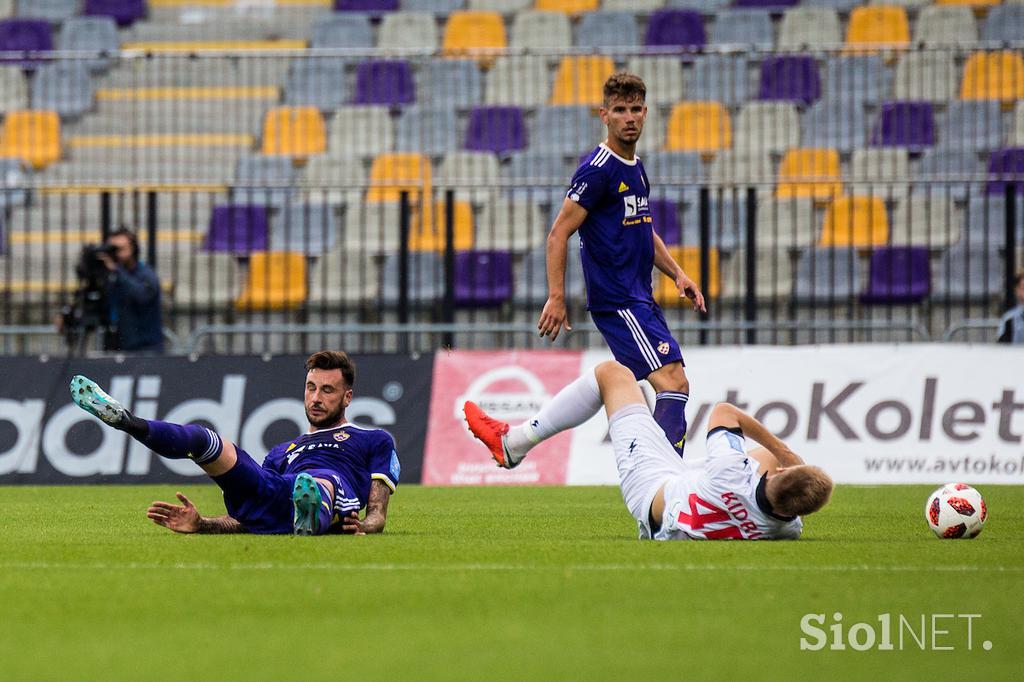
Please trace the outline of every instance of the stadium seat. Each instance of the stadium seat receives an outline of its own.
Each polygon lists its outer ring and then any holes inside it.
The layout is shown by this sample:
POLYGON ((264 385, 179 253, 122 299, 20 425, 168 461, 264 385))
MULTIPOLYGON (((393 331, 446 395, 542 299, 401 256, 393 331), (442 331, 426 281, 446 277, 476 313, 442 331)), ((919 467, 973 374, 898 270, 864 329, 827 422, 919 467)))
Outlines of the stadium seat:
POLYGON ((817 63, 813 57, 801 55, 766 56, 761 63, 759 90, 758 98, 762 100, 781 101, 792 101, 806 106, 812 103, 820 97, 821 87, 817 63))
MULTIPOLYGON (((1006 244, 1006 198, 1004 194, 989 194, 973 193, 969 196, 963 239, 956 246, 972 249, 983 249, 991 251, 1004 248, 1006 244)), ((1024 202, 1018 194, 1015 207, 1016 227, 1016 240, 1018 244, 1024 243, 1024 202)))
POLYGON ((647 90, 646 102, 650 107, 656 105, 671 105, 683 99, 684 85, 684 74, 681 62, 677 56, 664 57, 654 56, 634 56, 628 60, 626 70, 638 76, 644 81, 647 90))
POLYGON ((824 218, 822 232, 817 245, 822 246, 856 247, 863 248, 887 244, 889 233, 888 216, 884 202, 880 197, 864 196, 844 196, 835 198, 827 207, 824 218))
MULTIPOLYGON (((685 298, 680 298, 679 292, 673 281, 656 269, 654 273, 653 287, 655 300, 663 307, 677 307, 683 305, 690 306, 690 301, 685 298)), ((692 246, 668 246, 668 252, 674 259, 697 284, 701 283, 700 248, 692 246)), ((708 286, 703 289, 704 296, 709 299, 717 299, 721 292, 721 276, 719 264, 719 251, 714 248, 709 248, 708 253, 709 263, 708 286)))
POLYGON ((872 129, 870 140, 871 146, 897 146, 906 147, 913 151, 920 151, 935 143, 935 125, 932 104, 928 102, 914 101, 897 101, 893 102, 884 102, 872 129))
POLYGON ((288 73, 284 87, 284 104, 296 106, 313 106, 325 112, 330 112, 344 105, 348 100, 349 95, 346 75, 343 67, 333 58, 300 60, 293 63, 288 73))
POLYGON ((745 8, 759 8, 776 10, 780 12, 784 9, 798 4, 800 0, 735 0, 735 6, 745 8))
POLYGON ((665 5, 665 0, 603 0, 601 4, 603 9, 611 11, 617 11, 628 10, 634 12, 650 12, 661 8, 665 5))
POLYGON ((378 14, 397 11, 399 4, 399 0, 334 0, 333 4, 335 12, 364 12, 374 14, 378 14))
POLYGON ((423 12, 409 12, 404 11, 384 14, 381 19, 378 35, 377 47, 384 50, 411 49, 436 50, 440 43, 438 27, 433 15, 423 12))
POLYGON ((850 153, 854 148, 866 146, 867 141, 867 118, 863 105, 859 102, 851 102, 847 100, 819 100, 804 113, 801 120, 801 142, 808 147, 834 147, 842 153, 850 153))
POLYGON ((108 69, 110 58, 101 53, 113 53, 119 49, 120 43, 116 24, 111 17, 73 17, 63 23, 58 34, 56 47, 59 51, 92 53, 97 55, 87 58, 86 62, 92 71, 102 71, 108 69))
MULTIPOLYGON (((397 201, 379 202, 365 202, 357 201, 346 206, 344 215, 345 219, 339 247, 344 252, 374 256, 398 252, 400 239, 401 206, 397 201)), ((410 229, 415 224, 411 221, 415 214, 418 220, 418 212, 410 211, 410 229)))
POLYGON ((653 12, 650 17, 645 36, 644 44, 649 47, 679 47, 693 49, 703 47, 706 41, 703 19, 699 11, 684 9, 666 9, 653 12))
MULTIPOLYGON (((408 271, 407 290, 408 302, 415 306, 428 306, 438 303, 444 296, 445 279, 444 262, 442 254, 432 251, 408 253, 408 271)), ((390 254, 385 257, 381 266, 381 303, 394 308, 400 301, 401 294, 400 283, 400 272, 401 264, 399 254, 390 254)))
POLYGON ((902 6, 856 6, 851 12, 847 27, 846 40, 847 46, 862 54, 868 52, 863 48, 906 48, 910 42, 909 24, 906 10, 902 6))
POLYGON ((21 68, 17 66, 0 66, 0 113, 28 108, 28 90, 26 80, 21 68))
POLYGON ((187 257, 180 257, 170 263, 168 267, 161 269, 160 276, 174 282, 170 298, 176 306, 186 306, 191 309, 216 306, 222 308, 232 306, 237 298, 240 279, 238 258, 232 253, 210 253, 202 251, 190 251, 187 257))
POLYGON ((933 271, 934 279, 931 294, 933 300, 967 301, 972 300, 987 300, 1002 294, 1005 284, 1001 267, 1004 257, 990 250, 981 248, 962 248, 945 250, 940 256, 933 271))
POLYGON ((796 199, 769 199, 761 198, 758 202, 756 225, 756 235, 758 248, 771 249, 800 248, 813 246, 818 238, 814 203, 810 198, 796 199))
MULTIPOLYGON (((443 197, 432 204, 431 219, 422 220, 418 210, 414 209, 410 219, 409 247, 410 251, 444 251, 446 247, 446 205, 443 197)), ((467 201, 455 199, 452 207, 453 249, 458 250, 466 250, 474 247, 474 225, 472 205, 467 201)))
POLYGON ((759 185, 763 188, 774 183, 775 177, 772 167, 771 154, 766 150, 756 150, 739 149, 735 150, 724 150, 715 156, 709 167, 709 182, 714 185, 759 185))
POLYGON ((921 8, 926 5, 930 4, 932 0, 870 0, 865 4, 875 5, 898 6, 907 9, 908 13, 921 8))
POLYGON ((991 153, 989 158, 987 171, 990 179, 986 186, 986 193, 1003 195, 1009 185, 1014 185, 1016 194, 1024 194, 1024 147, 998 149, 991 153))
POLYGON ((58 25, 78 14, 80 2, 79 0, 18 0, 16 14, 20 17, 28 17, 45 20, 58 25))
POLYGON ((273 207, 281 207, 289 203, 292 198, 296 173, 291 158, 286 156, 273 156, 247 155, 239 158, 236 164, 232 183, 231 198, 232 202, 240 204, 273 207))
POLYGON ((904 100, 925 100, 936 103, 943 103, 955 97, 956 89, 956 73, 953 56, 950 52, 930 50, 919 52, 908 52, 901 57, 896 66, 893 86, 894 98, 904 100))
POLYGON ((335 111, 328 129, 328 152, 334 157, 373 156, 390 151, 394 148, 394 124, 387 106, 357 106, 340 107, 335 111))
POLYGON ((649 208, 653 222, 653 229, 661 238, 666 245, 674 246, 682 244, 682 225, 679 214, 679 208, 675 201, 667 199, 652 199, 649 203, 649 208))
POLYGON ((463 148, 472 151, 486 151, 501 153, 527 148, 527 133, 522 109, 514 106, 483 106, 472 109, 464 140, 463 148))
POLYGON ((581 16, 576 28, 574 45, 580 50, 599 50, 613 48, 634 48, 640 46, 640 36, 634 13, 630 11, 599 11, 586 13, 581 16))
POLYGON ((859 258, 856 250, 851 248, 823 248, 813 247, 801 251, 798 257, 794 274, 793 299, 800 304, 827 304, 849 300, 862 290, 859 258))
POLYGON ((265 115, 262 136, 262 153, 302 157, 322 153, 326 150, 326 133, 323 119, 318 109, 314 107, 284 107, 271 108, 265 115))
POLYGON ((484 102, 490 105, 509 105, 529 107, 547 104, 551 90, 551 75, 543 56, 513 56, 496 58, 485 83, 484 102))
POLYGON ((969 150, 977 152, 987 152, 1002 146, 1003 134, 1002 116, 999 102, 994 100, 960 100, 947 102, 945 114, 941 117, 938 144, 947 148, 969 150))
POLYGON ((369 16, 355 13, 333 13, 318 16, 311 27, 310 46, 314 48, 338 48, 365 49, 373 47, 373 32, 369 16))
POLYGON ((826 47, 841 44, 841 33, 838 13, 834 8, 803 6, 787 9, 783 15, 779 36, 778 47, 782 49, 797 49, 811 47, 826 47))
MULTIPOLYGON (((0 159, 0 213, 5 210, 26 204, 28 199, 27 182, 21 160, 8 158, 9 159, 0 159)), ((2 225, 0 225, 0 231, 2 231, 2 225)))
POLYGON ((878 55, 839 55, 826 57, 826 70, 824 98, 833 101, 844 101, 865 104, 879 103, 890 91, 890 73, 878 55))
POLYGON ((1024 147, 1024 101, 1019 101, 1015 106, 1013 117, 1013 131, 1010 140, 1011 145, 1024 147))
POLYGON ((538 144, 531 149, 509 155, 508 162, 500 167, 500 175, 511 193, 525 192, 528 196, 544 202, 551 196, 557 195, 560 204, 575 166, 568 164, 565 153, 547 150, 538 144))
POLYGON ((965 64, 960 94, 961 99, 994 99, 1009 104, 1024 97, 1024 58, 1020 53, 1008 50, 988 53, 980 52, 972 53, 965 64))
POLYGON ((290 204, 271 218, 270 239, 270 250, 275 251, 286 251, 302 253, 311 256, 318 256, 331 250, 337 241, 338 225, 334 211, 330 206, 322 204, 311 204, 298 202, 290 204))
MULTIPOLYGON (((540 245, 530 251, 514 269, 513 278, 513 293, 515 301, 528 306, 544 305, 548 297, 548 290, 546 264, 546 246, 540 245)), ((568 249, 565 288, 565 297, 567 302, 577 303, 585 300, 585 288, 580 261, 579 237, 577 232, 569 240, 568 249)))
POLYGON ((776 196, 781 199, 810 197, 820 201, 828 201, 842 193, 843 187, 841 177, 839 153, 837 149, 819 148, 797 148, 786 151, 780 166, 776 196))
POLYGON ((367 60, 359 62, 356 72, 356 81, 353 99, 353 104, 370 105, 376 104, 393 106, 415 102, 416 98, 412 69, 410 63, 404 60, 367 60))
POLYGON ((848 14, 853 8, 862 4, 862 0, 805 0, 801 3, 805 6, 814 7, 819 7, 831 9, 843 14, 848 14))
POLYGON ((891 304, 920 302, 929 295, 931 278, 928 248, 904 246, 875 248, 870 254, 869 273, 867 287, 860 297, 861 302, 868 304, 891 304))
POLYGON ((457 11, 450 14, 444 30, 442 45, 444 52, 449 55, 464 55, 483 50, 503 49, 508 46, 504 24, 501 14, 491 11, 457 11))
POLYGON ((146 0, 84 0, 82 14, 88 16, 105 16, 113 18, 120 27, 131 26, 134 22, 147 18, 147 7, 146 0))
POLYGON ((719 11, 725 9, 731 4, 731 0, 665 0, 664 6, 669 9, 688 9, 697 10, 706 15, 713 15, 719 11))
POLYGON ((0 20, 0 56, 0 61, 10 64, 18 64, 29 69, 42 61, 38 58, 21 58, 19 53, 28 52, 45 52, 53 49, 53 40, 51 26, 47 21, 37 19, 13 18, 0 20))
POLYGON ((605 82, 615 71, 614 61, 609 56, 591 56, 566 56, 561 59, 555 77, 549 101, 551 105, 583 105, 600 106, 603 102, 603 87, 605 82))
POLYGON ((466 6, 466 0, 401 0, 401 10, 409 12, 429 12, 439 16, 445 16, 455 11, 463 10, 466 6))
MULTIPOLYGON (((419 85, 417 93, 422 102, 435 106, 442 105, 450 109, 453 105, 457 109, 468 109, 482 102, 483 96, 483 78, 478 64, 473 60, 449 60, 430 60, 423 65, 418 77, 419 85)), ((542 92, 542 97, 546 95, 547 87, 539 88, 542 92)))
POLYGON ((235 301, 235 307, 239 310, 276 310, 296 308, 307 300, 306 257, 300 253, 263 251, 251 253, 246 279, 241 293, 235 301))
POLYGON ((962 223, 962 213, 949 196, 940 192, 929 194, 913 194, 905 201, 899 203, 894 210, 890 226, 890 244, 898 246, 923 246, 933 249, 948 246, 960 240, 962 223))
POLYGON ((380 274, 377 259, 365 257, 361 251, 347 252, 340 249, 336 250, 317 258, 310 268, 309 281, 309 301, 312 305, 367 304, 375 305, 378 301, 380 274))
POLYGON ((409 202, 418 202, 424 194, 429 195, 431 191, 432 171, 429 159, 424 155, 416 153, 387 153, 377 156, 373 161, 369 175, 369 186, 366 197, 367 202, 398 202, 403 191, 409 193, 409 202))
POLYGON ((36 170, 41 169, 58 160, 61 155, 60 133, 61 129, 60 119, 55 111, 16 110, 6 112, 0 132, 0 158, 18 158, 36 170))
POLYGON ((458 121, 448 107, 429 108, 417 105, 404 109, 396 125, 395 151, 403 152, 420 152, 433 156, 439 156, 459 146, 458 121))
POLYGON ((454 302, 457 307, 467 308, 500 306, 512 298, 512 262, 511 253, 504 251, 463 251, 455 254, 454 269, 454 302))
POLYGON ((789 148, 799 146, 800 124, 796 106, 790 102, 749 102, 741 108, 737 118, 735 146, 736 150, 762 150, 780 154, 789 148))
POLYGON ((914 43, 929 47, 950 47, 958 45, 970 45, 978 40, 978 27, 970 8, 963 6, 926 5, 920 9, 914 30, 914 43))
POLYGON ((454 190, 456 198, 469 200, 479 204, 489 201, 496 194, 495 189, 499 182, 500 176, 499 163, 496 155, 486 151, 449 152, 441 161, 436 176, 436 185, 439 194, 449 189, 454 190))
POLYGON ((532 5, 534 0, 468 0, 468 10, 475 10, 496 11, 509 13, 516 12, 527 9, 532 5))
MULTIPOLYGON (((755 254, 755 270, 754 293, 756 299, 765 301, 788 299, 793 286, 793 263, 790 255, 784 252, 780 253, 765 249, 758 249, 755 254)), ((745 298, 747 292, 746 261, 748 252, 744 247, 735 251, 723 266, 723 288, 722 297, 726 299, 740 300, 745 298)))
POLYGON ((367 173, 360 161, 349 158, 339 158, 326 155, 311 157, 297 179, 298 188, 306 199, 313 203, 325 203, 333 206, 353 204, 359 202, 368 183, 367 173))
POLYGON ((599 0, 535 0, 535 9, 542 11, 561 12, 569 14, 578 14, 597 10, 599 5, 599 0))
POLYGON ((258 205, 233 203, 216 205, 212 210, 208 228, 203 243, 202 250, 210 252, 226 252, 241 256, 248 256, 251 252, 266 251, 268 243, 268 216, 265 206, 258 205))
POLYGON ((915 180, 915 190, 933 195, 944 194, 959 202, 966 201, 972 179, 982 176, 982 168, 977 152, 963 149, 938 147, 927 150, 922 156, 915 180))
POLYGON ((708 43, 712 45, 737 45, 750 46, 758 50, 770 50, 773 45, 773 32, 770 15, 767 11, 756 9, 737 9, 718 12, 708 34, 708 43))
POLYGON ((971 7, 983 9, 990 6, 998 5, 1003 0, 936 0, 936 4, 943 5, 965 5, 971 7))
POLYGON ((509 46, 514 49, 531 50, 558 49, 572 44, 572 32, 568 16, 562 12, 552 11, 522 11, 515 14, 509 30, 509 46))
MULTIPOLYGON (((1009 4, 1001 5, 997 4, 989 9, 982 25, 981 36, 981 41, 996 43, 1008 43, 1019 42, 1024 34, 1024 4, 1013 5, 1009 4)), ((948 8, 949 9, 958 9, 969 13, 970 9, 966 7, 948 8)))
POLYGON ((30 108, 38 110, 54 110, 63 119, 77 119, 94 107, 94 91, 91 76, 87 65, 77 62, 54 62, 42 65, 36 70, 31 79, 31 93, 30 108))
POLYGON ((551 107, 539 107, 536 112, 529 136, 531 147, 549 152, 557 152, 577 156, 592 149, 604 136, 605 129, 600 119, 589 106, 553 106, 551 107))
MULTIPOLYGON (((745 191, 713 190, 709 194, 709 246, 717 249, 724 254, 733 252, 745 243, 747 211, 745 191)), ((682 205, 682 229, 681 246, 700 246, 700 208, 699 195, 682 205)))
POLYGON ((473 243, 475 249, 526 252, 544 243, 551 225, 546 219, 537 202, 516 198, 501 197, 485 205, 480 220, 476 221, 473 243))
POLYGON ((854 149, 851 158, 850 172, 847 177, 848 189, 856 194, 877 196, 887 200, 898 201, 903 199, 908 192, 907 182, 910 177, 909 151, 905 148, 897 147, 889 148, 870 148, 854 149))
POLYGON ((751 98, 748 71, 749 64, 747 56, 724 53, 700 55, 694 58, 686 86, 686 98, 690 100, 703 101, 717 101, 729 107, 737 107, 751 98))
POLYGON ((652 199, 663 198, 678 202, 683 201, 685 197, 694 195, 694 186, 703 183, 707 178, 707 171, 699 152, 671 151, 657 151, 644 155, 642 159, 646 173, 653 183, 650 193, 652 199))
POLYGON ((668 124, 665 149, 669 151, 693 151, 707 153, 729 148, 732 142, 732 124, 727 110, 720 102, 680 102, 673 107, 668 124))

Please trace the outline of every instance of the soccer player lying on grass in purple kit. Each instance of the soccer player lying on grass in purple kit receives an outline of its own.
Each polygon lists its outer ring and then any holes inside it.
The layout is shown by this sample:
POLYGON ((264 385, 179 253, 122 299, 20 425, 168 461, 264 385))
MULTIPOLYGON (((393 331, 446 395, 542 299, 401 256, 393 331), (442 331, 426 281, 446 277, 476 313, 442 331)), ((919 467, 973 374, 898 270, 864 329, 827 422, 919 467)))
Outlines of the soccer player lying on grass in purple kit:
POLYGON ((389 501, 401 474, 392 436, 383 430, 358 426, 345 420, 345 409, 351 402, 356 368, 346 352, 320 351, 307 358, 304 405, 310 431, 271 449, 260 467, 249 454, 205 427, 194 424, 180 425, 135 417, 91 380, 78 374, 70 383, 74 402, 109 425, 124 431, 164 458, 194 460, 223 491, 227 516, 204 517, 182 493, 176 494, 182 505, 156 501, 148 510, 148 517, 157 524, 181 533, 238 533, 315 535, 333 532, 356 534, 378 533, 384 530, 389 501), (358 511, 365 506, 367 514, 360 520, 358 511))

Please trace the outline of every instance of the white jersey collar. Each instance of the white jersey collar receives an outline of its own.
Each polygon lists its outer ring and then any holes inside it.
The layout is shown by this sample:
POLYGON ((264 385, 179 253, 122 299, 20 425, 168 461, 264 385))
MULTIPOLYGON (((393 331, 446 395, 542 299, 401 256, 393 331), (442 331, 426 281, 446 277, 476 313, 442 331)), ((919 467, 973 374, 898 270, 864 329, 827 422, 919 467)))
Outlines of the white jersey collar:
POLYGON ((603 142, 599 144, 600 148, 605 150, 622 163, 631 166, 635 166, 639 158, 635 153, 634 155, 634 159, 628 160, 620 156, 613 151, 609 146, 603 142))

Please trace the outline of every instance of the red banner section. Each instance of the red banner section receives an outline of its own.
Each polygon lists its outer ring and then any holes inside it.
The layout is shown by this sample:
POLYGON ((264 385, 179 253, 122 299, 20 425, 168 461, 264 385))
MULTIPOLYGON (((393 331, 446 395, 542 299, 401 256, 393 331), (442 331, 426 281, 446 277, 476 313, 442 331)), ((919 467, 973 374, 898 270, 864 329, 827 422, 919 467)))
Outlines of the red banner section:
POLYGON ((463 414, 464 401, 473 400, 493 417, 515 424, 530 418, 559 390, 578 376, 581 368, 582 353, 573 351, 473 352, 436 353, 434 364, 434 376, 423 470, 423 483, 429 485, 537 484, 561 485, 566 483, 571 436, 569 432, 560 434, 537 446, 520 466, 510 471, 497 468, 485 447, 468 431, 463 414))

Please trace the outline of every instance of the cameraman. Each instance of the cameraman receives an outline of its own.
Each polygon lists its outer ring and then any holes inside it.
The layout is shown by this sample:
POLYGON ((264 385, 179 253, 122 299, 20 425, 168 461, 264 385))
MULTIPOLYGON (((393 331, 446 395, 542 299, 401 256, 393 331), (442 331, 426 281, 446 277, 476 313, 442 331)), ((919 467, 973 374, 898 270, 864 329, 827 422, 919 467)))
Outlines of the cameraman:
POLYGON ((123 226, 109 234, 105 244, 107 248, 96 253, 96 257, 106 268, 109 273, 105 292, 110 325, 117 332, 116 350, 135 352, 162 353, 164 349, 161 314, 161 298, 160 283, 155 271, 139 260, 139 246, 137 237, 133 231, 123 226))

